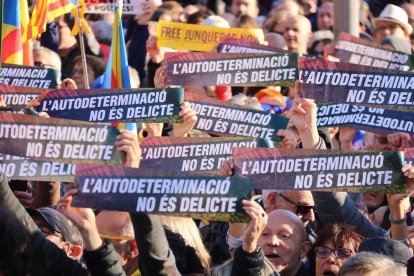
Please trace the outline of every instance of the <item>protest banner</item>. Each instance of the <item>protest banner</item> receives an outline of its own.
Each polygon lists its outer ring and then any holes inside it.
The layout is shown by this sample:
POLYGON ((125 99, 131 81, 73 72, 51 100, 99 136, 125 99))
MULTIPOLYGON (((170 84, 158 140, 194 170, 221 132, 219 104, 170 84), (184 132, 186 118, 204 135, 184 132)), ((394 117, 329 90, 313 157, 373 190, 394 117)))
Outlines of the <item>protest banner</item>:
POLYGON ((350 126, 372 132, 385 134, 395 132, 414 133, 414 112, 405 112, 380 108, 359 106, 344 104, 332 104, 330 105, 318 105, 317 118, 317 126, 320 127, 343 126, 350 126))
POLYGON ((46 91, 46 89, 35 88, 16 86, 12 86, 0 85, 0 96, 2 96, 5 103, 7 107, 20 108, 25 108, 27 103, 32 100, 37 98, 38 96, 46 91))
POLYGON ((268 46, 263 45, 259 43, 246 40, 228 37, 224 37, 218 45, 217 50, 218 53, 265 53, 286 52, 284 50, 268 46))
POLYGON ((0 154, 0 169, 8 178, 18 180, 46 181, 74 182, 75 171, 76 165, 72 164, 66 164, 54 162, 50 162, 38 161, 16 156, 6 155, 0 154))
POLYGON ((396 109, 406 111, 414 110, 414 93, 410 90, 414 90, 414 74, 406 72, 369 67, 358 65, 331 62, 322 60, 303 58, 299 58, 299 72, 300 92, 302 97, 313 99, 320 102, 327 103, 344 103, 391 109, 396 109))
POLYGON ((8 64, 2 64, 0 71, 0 85, 15 86, 21 86, 37 88, 57 88, 60 77, 60 72, 54 69, 49 68, 37 67, 23 66, 8 64))
POLYGON ((15 114, 4 112, 0 112, 0 153, 29 158, 37 160, 68 163, 86 162, 116 164, 121 164, 122 158, 121 153, 116 151, 114 143, 119 132, 118 128, 106 125, 100 125, 60 119, 52 119, 36 116, 15 114))
POLYGON ((201 215, 206 216, 210 219, 226 221, 244 221, 246 217, 242 208, 241 199, 250 198, 252 190, 252 181, 246 178, 234 177, 188 176, 170 176, 156 175, 145 170, 116 166, 102 166, 90 164, 77 164, 75 182, 79 187, 79 194, 73 198, 72 206, 106 210, 163 214, 188 215, 199 217, 201 215))
POLYGON ((254 180, 254 189, 292 190, 314 190, 364 192, 406 193, 405 178, 401 170, 403 162, 403 153, 398 151, 355 151, 325 150, 281 149, 273 148, 269 149, 263 148, 252 149, 240 148, 233 148, 233 156, 236 174, 245 176, 254 180))
MULTIPOLYGON (((85 0, 86 8, 85 13, 94 14, 112 14, 117 6, 117 0, 85 0)), ((142 13, 141 3, 145 2, 145 0, 123 0, 122 14, 137 15, 142 13)))
POLYGON ((277 135, 278 129, 286 129, 288 123, 288 119, 279 115, 253 109, 249 109, 239 105, 229 103, 211 98, 205 97, 198 94, 185 92, 185 100, 189 101, 193 110, 196 112, 198 119, 194 127, 194 129, 221 136, 238 136, 267 139, 280 142, 281 138, 277 135))
POLYGON ((377 44, 368 40, 353 36, 351 34, 342 32, 340 34, 331 48, 325 50, 325 56, 327 60, 338 61, 344 63, 348 63, 381 68, 407 71, 413 69, 414 65, 414 56, 409 54, 403 53, 377 44))
POLYGON ((24 108, 12 107, 8 107, 0 106, 0 112, 6 112, 18 114, 19 114, 38 115, 37 111, 31 108, 24 108))
POLYGON ((51 91, 40 97, 41 101, 41 106, 36 110, 47 112, 50 117, 96 122, 167 122, 169 123, 182 122, 182 118, 178 114, 181 110, 180 106, 183 102, 184 96, 182 88, 168 88, 164 89, 142 89, 138 90, 132 89, 99 89, 55 90, 51 91))
POLYGON ((294 82, 297 78, 297 61, 298 55, 294 53, 253 54, 237 54, 215 53, 166 53, 165 58, 164 65, 166 69, 165 81, 167 85, 215 86, 219 85, 228 86, 266 86, 270 85, 293 86, 294 82))
POLYGON ((232 37, 239 38, 251 41, 256 41, 260 43, 264 42, 264 34, 262 29, 229 28, 223 28, 199 25, 197 24, 190 24, 171 22, 160 20, 158 23, 157 33, 159 47, 167 47, 176 49, 196 51, 207 52, 211 51, 216 45, 219 42, 225 37, 232 37))
POLYGON ((141 145, 142 151, 142 159, 140 164, 140 168, 148 168, 148 169, 160 167, 167 171, 178 172, 200 172, 212 174, 216 174, 220 169, 221 165, 227 158, 231 157, 231 152, 233 147, 246 147, 250 148, 259 147, 273 147, 271 140, 261 139, 202 137, 187 138, 177 137, 151 137, 145 139, 141 145))

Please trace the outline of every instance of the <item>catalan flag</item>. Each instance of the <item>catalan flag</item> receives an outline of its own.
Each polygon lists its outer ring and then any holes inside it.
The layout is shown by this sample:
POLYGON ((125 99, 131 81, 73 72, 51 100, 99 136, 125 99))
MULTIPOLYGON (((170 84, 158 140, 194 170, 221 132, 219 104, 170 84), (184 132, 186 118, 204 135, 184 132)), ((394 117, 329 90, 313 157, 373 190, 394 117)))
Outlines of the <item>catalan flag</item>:
MULTIPOLYGON (((121 17, 122 17, 122 0, 120 1, 118 0, 117 7, 115 13, 112 41, 110 53, 107 64, 106 69, 104 76, 103 88, 131 88, 128 66, 127 56, 124 36, 121 17)), ((115 125, 122 129, 122 128, 130 130, 136 130, 136 123, 119 123, 115 125)))
POLYGON ((36 5, 33 11, 29 26, 24 34, 22 41, 25 42, 25 41, 34 39, 37 36, 45 31, 47 23, 60 16, 70 12, 78 6, 78 0, 39 0, 36 5))
POLYGON ((2 50, 1 54, 3 63, 6 63, 22 65, 33 65, 33 57, 31 43, 21 43, 22 35, 29 19, 27 0, 6 0, 3 5, 3 11, 2 50))

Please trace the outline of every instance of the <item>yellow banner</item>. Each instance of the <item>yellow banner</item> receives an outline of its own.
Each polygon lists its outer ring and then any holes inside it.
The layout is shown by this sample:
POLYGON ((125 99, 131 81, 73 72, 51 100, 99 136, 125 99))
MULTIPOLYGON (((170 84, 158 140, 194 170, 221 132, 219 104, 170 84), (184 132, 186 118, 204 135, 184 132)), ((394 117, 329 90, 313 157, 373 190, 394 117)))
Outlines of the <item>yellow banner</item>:
POLYGON ((224 28, 222 28, 190 24, 171 22, 161 20, 158 24, 157 33, 159 46, 162 46, 177 49, 198 51, 207 52, 211 51, 217 43, 221 41, 222 38, 226 37, 230 37, 263 43, 264 39, 263 29, 224 28))

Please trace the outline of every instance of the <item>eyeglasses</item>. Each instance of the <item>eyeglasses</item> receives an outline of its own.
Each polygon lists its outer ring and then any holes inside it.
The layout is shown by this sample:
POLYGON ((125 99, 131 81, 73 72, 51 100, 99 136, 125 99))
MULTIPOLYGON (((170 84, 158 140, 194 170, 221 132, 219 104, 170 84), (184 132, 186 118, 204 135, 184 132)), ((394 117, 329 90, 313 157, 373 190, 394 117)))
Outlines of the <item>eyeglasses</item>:
POLYGON ((321 246, 317 247, 315 249, 316 256, 317 256, 321 258, 325 258, 329 256, 332 252, 338 258, 343 260, 346 259, 350 258, 352 256, 353 252, 352 250, 345 248, 338 248, 332 249, 327 247, 321 246))
POLYGON ((49 65, 40 61, 35 61, 34 64, 34 66, 41 67, 46 67, 49 65))
POLYGON ((34 64, 34 66, 45 68, 55 68, 51 65, 40 61, 35 61, 34 64))
POLYGON ((278 195, 288 202, 294 205, 295 207, 295 214, 299 216, 302 216, 306 214, 311 211, 312 209, 315 214, 316 210, 315 212, 315 206, 305 205, 300 205, 292 201, 288 198, 282 194, 280 192, 278 195))
POLYGON ((272 105, 265 103, 263 103, 261 104, 264 111, 268 112, 272 110, 274 111, 274 113, 278 114, 282 114, 284 110, 285 109, 280 106, 276 105, 272 105))

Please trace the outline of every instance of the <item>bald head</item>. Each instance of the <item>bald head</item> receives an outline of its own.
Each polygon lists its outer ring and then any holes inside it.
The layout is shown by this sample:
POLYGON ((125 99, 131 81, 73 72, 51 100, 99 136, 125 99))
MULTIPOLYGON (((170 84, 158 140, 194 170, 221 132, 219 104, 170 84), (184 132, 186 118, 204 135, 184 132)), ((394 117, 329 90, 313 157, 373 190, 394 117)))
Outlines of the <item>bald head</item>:
POLYGON ((99 234, 104 235, 116 237, 134 238, 134 232, 132 223, 130 218, 129 213, 125 212, 105 211, 101 211, 96 217, 96 223, 98 230, 99 234))
POLYGON ((296 275, 297 272, 300 266, 301 259, 306 256, 308 249, 308 244, 306 241, 306 234, 304 225, 300 219, 292 212, 285 210, 276 210, 268 213, 268 222, 259 239, 258 244, 263 250, 266 256, 274 265, 277 271, 284 275, 296 275))
POLYGON ((273 224, 277 224, 277 223, 281 224, 285 223, 290 225, 294 228, 294 232, 296 233, 298 238, 300 239, 299 242, 303 242, 306 241, 306 233, 305 228, 303 223, 298 217, 298 216, 291 212, 287 210, 274 210, 268 214, 268 224, 273 223, 273 224))
POLYGON ((270 32, 265 35, 265 39, 270 47, 274 47, 280 49, 287 50, 287 47, 286 42, 282 35, 272 32, 270 32))
POLYGON ((307 53, 307 46, 308 42, 312 35, 311 23, 306 17, 299 15, 288 17, 284 23, 284 30, 283 35, 286 41, 289 51, 294 52, 305 54, 307 53))

